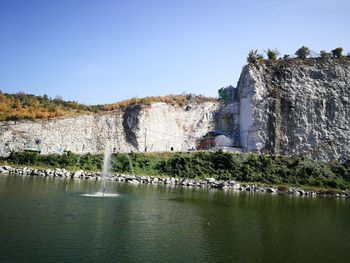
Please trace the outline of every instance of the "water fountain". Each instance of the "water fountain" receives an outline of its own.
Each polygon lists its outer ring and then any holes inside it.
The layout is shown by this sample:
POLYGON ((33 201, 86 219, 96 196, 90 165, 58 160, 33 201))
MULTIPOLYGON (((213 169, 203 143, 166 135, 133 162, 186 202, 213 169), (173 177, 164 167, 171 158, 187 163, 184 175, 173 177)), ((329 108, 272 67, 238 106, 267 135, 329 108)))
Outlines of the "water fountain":
POLYGON ((109 147, 107 146, 105 149, 103 163, 101 178, 101 188, 100 192, 102 193, 102 196, 104 196, 106 188, 106 177, 108 176, 108 172, 110 167, 110 155, 111 155, 109 147))
POLYGON ((110 159, 111 155, 110 148, 108 144, 106 144, 104 155, 103 163, 101 177, 101 182, 100 191, 93 194, 83 194, 83 196, 92 197, 114 197, 118 196, 118 194, 106 193, 106 181, 108 176, 109 178, 109 172, 111 167, 110 159))

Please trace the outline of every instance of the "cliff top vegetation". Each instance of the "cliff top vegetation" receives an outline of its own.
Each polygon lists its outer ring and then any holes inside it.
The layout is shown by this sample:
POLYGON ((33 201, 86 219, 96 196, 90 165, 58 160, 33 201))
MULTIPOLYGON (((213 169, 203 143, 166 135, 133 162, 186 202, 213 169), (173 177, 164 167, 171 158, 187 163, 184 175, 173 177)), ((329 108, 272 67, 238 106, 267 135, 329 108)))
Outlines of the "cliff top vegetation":
POLYGON ((87 105, 81 104, 75 101, 66 101, 58 96, 54 99, 50 98, 46 95, 42 96, 38 96, 29 94, 21 93, 14 94, 4 93, 0 92, 0 121, 17 120, 23 120, 48 119, 53 118, 95 113, 104 112, 115 110, 122 110, 129 106, 140 104, 149 105, 156 102, 164 102, 173 105, 183 106, 189 103, 199 103, 211 101, 214 102, 218 99, 197 95, 189 94, 139 98, 134 98, 111 104, 99 105, 87 105))
POLYGON ((217 102, 217 98, 210 97, 206 97, 201 95, 185 94, 181 95, 175 95, 159 96, 151 97, 137 98, 133 98, 119 102, 111 104, 107 104, 103 106, 103 110, 106 111, 114 110, 119 109, 123 109, 129 106, 140 104, 145 105, 149 105, 153 103, 159 102, 163 102, 172 105, 176 106, 177 105, 182 107, 183 106, 190 103, 194 103, 213 102, 217 102))
POLYGON ((266 59, 263 54, 258 52, 258 50, 252 50, 248 53, 247 60, 248 64, 253 65, 259 64, 276 63, 306 63, 316 61, 329 61, 350 62, 350 53, 346 53, 348 54, 344 56, 343 51, 344 51, 342 47, 338 47, 334 49, 329 52, 322 50, 320 52, 316 52, 312 50, 305 46, 302 46, 297 50, 293 56, 286 54, 279 58, 280 53, 278 49, 268 49, 263 51, 268 55, 266 59))

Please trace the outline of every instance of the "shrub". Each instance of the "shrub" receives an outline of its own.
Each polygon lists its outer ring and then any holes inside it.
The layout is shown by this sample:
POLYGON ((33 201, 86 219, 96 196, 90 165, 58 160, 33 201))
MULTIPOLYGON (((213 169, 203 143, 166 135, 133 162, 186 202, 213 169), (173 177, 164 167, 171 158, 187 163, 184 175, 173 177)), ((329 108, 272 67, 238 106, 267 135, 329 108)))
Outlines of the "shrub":
POLYGON ((278 50, 276 49, 268 49, 264 51, 266 53, 269 60, 276 60, 278 55, 280 54, 278 50))
POLYGON ((259 54, 258 51, 259 50, 251 50, 248 54, 247 61, 248 63, 253 64, 257 63, 258 61, 263 59, 263 55, 259 54))
POLYGON ((321 50, 320 53, 320 57, 325 60, 330 59, 331 58, 331 54, 330 53, 325 51, 326 50, 321 50))
POLYGON ((296 56, 301 59, 306 59, 310 54, 310 49, 308 47, 304 46, 302 46, 302 47, 298 49, 295 53, 296 56))
POLYGON ((333 56, 334 58, 338 58, 342 57, 343 48, 339 47, 333 50, 332 51, 333 56))

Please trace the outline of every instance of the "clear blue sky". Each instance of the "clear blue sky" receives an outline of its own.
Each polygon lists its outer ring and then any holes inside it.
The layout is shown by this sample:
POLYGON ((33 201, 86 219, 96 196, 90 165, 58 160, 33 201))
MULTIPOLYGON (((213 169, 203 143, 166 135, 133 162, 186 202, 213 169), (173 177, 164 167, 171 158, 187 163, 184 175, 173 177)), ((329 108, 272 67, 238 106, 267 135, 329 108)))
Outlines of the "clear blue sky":
POLYGON ((346 52, 350 52, 350 1, 345 0, 168 0, 23 0, 0 0, 0 91, 13 93, 21 91, 39 95, 48 94, 51 98, 60 95, 65 99, 90 104, 115 102, 135 96, 139 97, 180 93, 185 92, 216 96, 218 88, 231 84, 236 85, 242 67, 246 62, 247 52, 252 49, 278 48, 282 54, 293 54, 300 46, 305 45, 316 51, 333 49, 341 45, 346 52))

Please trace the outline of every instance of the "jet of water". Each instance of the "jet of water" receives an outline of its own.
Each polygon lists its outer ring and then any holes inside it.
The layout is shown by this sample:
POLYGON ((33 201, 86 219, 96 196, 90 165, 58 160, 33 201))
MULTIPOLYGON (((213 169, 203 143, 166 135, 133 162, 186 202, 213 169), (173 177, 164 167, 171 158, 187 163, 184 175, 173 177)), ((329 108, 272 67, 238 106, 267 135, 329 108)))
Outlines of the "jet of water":
POLYGON ((106 144, 104 155, 102 171, 101 180, 101 190, 103 197, 106 189, 106 177, 108 176, 110 168, 110 160, 111 154, 110 149, 108 144, 106 144))

